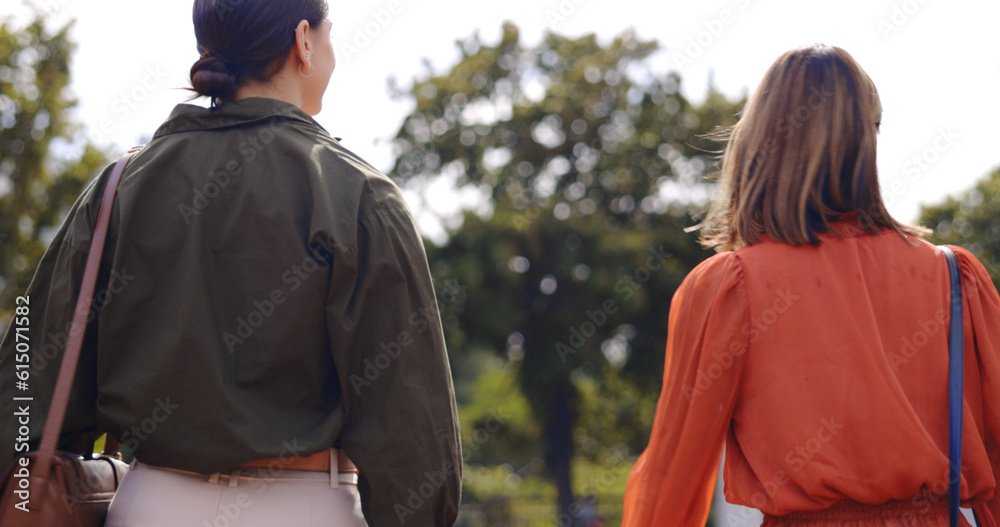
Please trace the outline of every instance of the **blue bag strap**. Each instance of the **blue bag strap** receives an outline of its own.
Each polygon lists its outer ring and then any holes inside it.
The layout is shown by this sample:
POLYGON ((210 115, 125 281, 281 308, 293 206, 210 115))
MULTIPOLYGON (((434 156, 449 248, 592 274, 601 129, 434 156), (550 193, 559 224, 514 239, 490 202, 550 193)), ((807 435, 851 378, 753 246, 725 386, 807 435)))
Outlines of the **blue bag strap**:
POLYGON ((950 278, 950 291, 949 362, 948 375, 949 381, 949 519, 951 527, 957 527, 960 503, 960 485, 963 407, 963 306, 961 280, 956 256, 951 248, 939 246, 946 256, 950 278))

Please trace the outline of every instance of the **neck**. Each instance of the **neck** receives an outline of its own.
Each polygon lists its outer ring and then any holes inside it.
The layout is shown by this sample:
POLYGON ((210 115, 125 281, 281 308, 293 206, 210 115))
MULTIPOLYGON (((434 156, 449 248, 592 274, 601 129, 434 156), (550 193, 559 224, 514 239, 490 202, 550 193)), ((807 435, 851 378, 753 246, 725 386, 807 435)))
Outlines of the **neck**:
POLYGON ((261 97, 275 99, 292 104, 301 109, 302 109, 302 92, 299 86, 295 83, 287 81, 286 73, 283 71, 270 79, 266 82, 249 82, 245 83, 237 89, 234 99, 239 100, 254 97, 261 97))

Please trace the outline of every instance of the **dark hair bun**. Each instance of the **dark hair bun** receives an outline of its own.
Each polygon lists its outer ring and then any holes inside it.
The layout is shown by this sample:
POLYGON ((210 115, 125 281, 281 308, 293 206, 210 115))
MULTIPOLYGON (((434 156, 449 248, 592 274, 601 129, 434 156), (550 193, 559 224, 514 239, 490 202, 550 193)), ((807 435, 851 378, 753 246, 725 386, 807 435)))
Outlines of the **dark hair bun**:
POLYGON ((226 59, 210 54, 206 54, 193 64, 190 72, 192 87, 199 94, 217 100, 231 100, 235 94, 239 83, 239 75, 237 67, 226 59))
POLYGON ((213 108, 219 103, 233 100, 238 87, 245 82, 267 82, 285 64, 296 41, 295 28, 303 19, 316 28, 329 15, 327 0, 194 0, 193 19, 196 39, 201 57, 192 67, 190 73, 192 90, 201 96, 210 97, 213 108))

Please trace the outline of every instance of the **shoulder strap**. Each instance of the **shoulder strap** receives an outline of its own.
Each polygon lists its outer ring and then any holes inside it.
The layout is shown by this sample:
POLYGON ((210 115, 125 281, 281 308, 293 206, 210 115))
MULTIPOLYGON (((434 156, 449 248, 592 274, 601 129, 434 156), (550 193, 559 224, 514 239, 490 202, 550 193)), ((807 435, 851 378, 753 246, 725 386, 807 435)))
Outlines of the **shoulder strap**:
POLYGON ((949 387, 949 519, 951 527, 957 527, 960 502, 960 485, 963 405, 963 355, 964 351, 963 334, 963 306, 961 282, 956 256, 950 248, 942 245, 940 247, 946 256, 950 278, 950 291, 949 364, 948 371, 949 387))
MULTIPOLYGON (((43 482, 47 479, 64 419, 72 384, 80 354, 104 245, 108 228, 116 190, 127 163, 141 147, 137 147, 132 149, 119 160, 113 170, 105 189, 90 247, 80 292, 77 301, 65 350, 57 379, 56 386, 48 412, 38 453, 37 465, 32 472, 31 479, 37 481, 31 488, 41 491, 47 487, 43 482)), ((39 504, 45 501, 40 495, 30 502, 39 504)))

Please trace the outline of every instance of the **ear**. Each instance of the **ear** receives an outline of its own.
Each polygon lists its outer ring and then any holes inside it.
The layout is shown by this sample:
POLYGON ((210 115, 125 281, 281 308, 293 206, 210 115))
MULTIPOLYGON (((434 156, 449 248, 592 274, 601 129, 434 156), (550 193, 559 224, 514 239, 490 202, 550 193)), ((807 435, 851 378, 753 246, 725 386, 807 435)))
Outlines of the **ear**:
POLYGON ((312 44, 309 38, 307 38, 307 32, 311 30, 309 22, 303 18, 296 27, 295 32, 295 44, 292 49, 291 56, 293 63, 296 67, 300 64, 305 64, 308 70, 311 66, 312 44))

